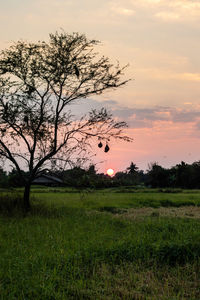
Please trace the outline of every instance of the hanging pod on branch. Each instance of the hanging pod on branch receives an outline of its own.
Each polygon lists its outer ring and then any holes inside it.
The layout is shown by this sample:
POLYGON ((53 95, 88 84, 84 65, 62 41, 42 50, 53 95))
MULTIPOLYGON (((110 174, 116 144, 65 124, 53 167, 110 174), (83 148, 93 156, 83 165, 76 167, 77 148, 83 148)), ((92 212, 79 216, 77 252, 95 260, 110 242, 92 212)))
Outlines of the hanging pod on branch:
POLYGON ((98 145, 99 148, 102 148, 103 145, 101 141, 98 145))
POLYGON ((108 152, 110 149, 107 143, 104 150, 104 152, 108 152))

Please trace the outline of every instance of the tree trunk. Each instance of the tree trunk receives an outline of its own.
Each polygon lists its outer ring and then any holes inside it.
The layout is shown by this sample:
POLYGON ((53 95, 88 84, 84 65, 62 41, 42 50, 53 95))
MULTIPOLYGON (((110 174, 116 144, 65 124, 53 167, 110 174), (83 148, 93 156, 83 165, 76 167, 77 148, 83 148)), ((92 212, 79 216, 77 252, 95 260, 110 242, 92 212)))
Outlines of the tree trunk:
POLYGON ((23 197, 24 202, 24 206, 25 212, 31 211, 30 210, 30 189, 31 185, 30 183, 26 183, 24 191, 24 199, 23 197))

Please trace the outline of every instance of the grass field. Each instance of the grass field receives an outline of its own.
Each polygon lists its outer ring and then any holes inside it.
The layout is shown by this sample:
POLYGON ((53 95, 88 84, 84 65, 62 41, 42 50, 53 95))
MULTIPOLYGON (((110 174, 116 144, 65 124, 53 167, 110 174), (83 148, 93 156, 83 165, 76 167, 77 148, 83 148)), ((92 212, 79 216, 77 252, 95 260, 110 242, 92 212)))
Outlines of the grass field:
MULTIPOLYGON (((34 187, 31 194, 33 209, 25 218, 19 211, 9 212, 9 205, 3 211, 3 200, 9 202, 11 198, 6 191, 1 191, 0 209, 0 299, 125 299, 181 299, 200 300, 200 191, 130 189, 130 188, 102 190, 98 191, 34 187)), ((16 195, 21 193, 21 189, 13 190, 10 194, 16 195)))

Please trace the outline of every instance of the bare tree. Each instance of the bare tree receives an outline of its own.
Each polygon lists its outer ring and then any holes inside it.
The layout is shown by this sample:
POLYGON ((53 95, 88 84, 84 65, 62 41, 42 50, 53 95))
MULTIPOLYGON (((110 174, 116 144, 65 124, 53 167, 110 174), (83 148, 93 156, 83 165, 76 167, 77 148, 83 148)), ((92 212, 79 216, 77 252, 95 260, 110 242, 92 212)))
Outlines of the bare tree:
POLYGON ((94 52, 94 48, 99 42, 95 40, 88 40, 86 36, 78 33, 69 34, 63 33, 50 34, 49 43, 43 41, 35 43, 20 41, 14 43, 7 49, 0 53, 0 157, 10 162, 23 177, 22 168, 29 170, 25 179, 24 206, 26 210, 30 210, 30 186, 33 181, 44 169, 50 161, 71 161, 76 157, 84 157, 92 139, 108 141, 111 137, 131 141, 128 137, 122 134, 122 129, 127 126, 125 122, 118 122, 103 108, 99 111, 93 110, 87 115, 78 120, 70 114, 70 104, 92 95, 100 94, 106 90, 118 88, 128 82, 120 80, 125 67, 111 64, 107 57, 100 57, 98 53, 94 52))

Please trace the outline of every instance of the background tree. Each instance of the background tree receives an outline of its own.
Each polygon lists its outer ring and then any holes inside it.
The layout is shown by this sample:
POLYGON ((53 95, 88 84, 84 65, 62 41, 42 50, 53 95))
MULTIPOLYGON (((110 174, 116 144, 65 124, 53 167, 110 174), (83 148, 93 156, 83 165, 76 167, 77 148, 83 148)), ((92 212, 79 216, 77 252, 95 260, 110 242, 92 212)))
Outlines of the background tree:
POLYGON ((135 185, 139 184, 140 180, 140 174, 137 166, 132 161, 130 165, 127 169, 126 169, 129 180, 131 183, 131 184, 135 185))
POLYGON ((190 188, 200 188, 200 161, 196 161, 198 162, 194 162, 191 166, 190 171, 191 169, 190 174, 190 188))
POLYGON ((126 170, 127 170, 127 174, 129 174, 133 175, 137 173, 138 171, 138 167, 136 165, 136 163, 135 165, 132 161, 130 165, 126 170))
POLYGON ((169 170, 162 167, 163 166, 157 165, 159 164, 155 162, 150 164, 149 163, 149 168, 147 171, 147 173, 146 184, 149 185, 154 188, 159 187, 168 187, 169 185, 169 174, 170 176, 169 170))
POLYGON ((71 104, 92 95, 98 95, 106 90, 118 88, 128 82, 120 79, 125 67, 121 68, 118 64, 113 66, 107 57, 101 57, 93 50, 98 41, 87 39, 85 35, 76 33, 70 34, 62 33, 50 34, 49 43, 45 42, 30 43, 22 41, 16 42, 9 48, 0 53, 0 157, 10 162, 23 178, 22 168, 29 172, 25 176, 24 206, 27 211, 30 207, 29 195, 31 183, 51 161, 53 167, 58 163, 68 163, 78 157, 85 158, 90 145, 90 140, 94 138, 107 141, 111 138, 117 138, 130 141, 128 137, 122 135, 122 129, 127 126, 125 122, 116 122, 104 108, 99 111, 93 110, 87 115, 78 120, 72 116, 69 109, 71 104))
POLYGON ((193 166, 188 164, 183 161, 181 161, 181 163, 176 165, 175 167, 176 173, 176 185, 177 187, 186 188, 191 188, 194 182, 193 173, 194 169, 193 166))

